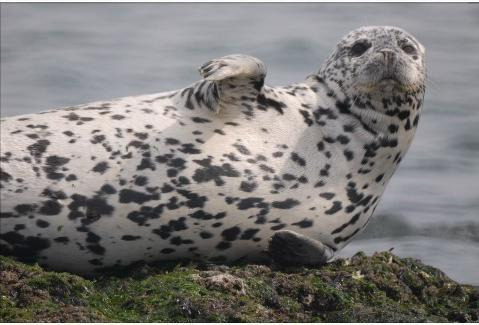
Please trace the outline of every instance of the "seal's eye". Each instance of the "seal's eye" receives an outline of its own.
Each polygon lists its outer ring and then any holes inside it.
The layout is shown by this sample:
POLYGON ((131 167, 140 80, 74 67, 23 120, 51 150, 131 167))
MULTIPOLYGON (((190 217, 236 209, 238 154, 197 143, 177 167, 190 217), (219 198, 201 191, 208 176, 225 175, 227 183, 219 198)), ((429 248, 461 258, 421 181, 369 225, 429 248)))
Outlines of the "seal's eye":
POLYGON ((406 53, 411 55, 416 53, 416 50, 413 46, 409 45, 404 45, 403 47, 402 45, 402 50, 406 53))
POLYGON ((371 46, 372 45, 364 41, 361 41, 354 44, 351 49, 351 55, 356 57, 360 56, 366 52, 371 46))

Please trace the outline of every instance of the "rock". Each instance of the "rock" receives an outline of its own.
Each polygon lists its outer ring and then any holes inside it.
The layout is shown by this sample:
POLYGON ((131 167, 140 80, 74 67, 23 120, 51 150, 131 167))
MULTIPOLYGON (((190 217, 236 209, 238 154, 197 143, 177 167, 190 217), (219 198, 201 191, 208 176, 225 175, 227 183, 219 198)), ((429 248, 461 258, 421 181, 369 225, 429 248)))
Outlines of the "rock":
POLYGON ((103 274, 91 279, 86 279, 73 274, 47 271, 36 265, 23 264, 6 257, 0 256, 0 322, 222 322, 462 322, 479 322, 479 293, 476 288, 454 282, 441 271, 410 258, 400 258, 387 251, 370 256, 360 253, 348 259, 339 259, 319 268, 282 268, 277 266, 255 265, 195 265, 139 266, 135 269, 115 270, 114 274, 103 274))
POLYGON ((192 277, 196 280, 203 284, 206 288, 211 289, 221 290, 235 294, 240 294, 245 295, 245 284, 243 280, 237 277, 227 273, 220 273, 220 271, 207 271, 203 272, 198 276, 192 277))

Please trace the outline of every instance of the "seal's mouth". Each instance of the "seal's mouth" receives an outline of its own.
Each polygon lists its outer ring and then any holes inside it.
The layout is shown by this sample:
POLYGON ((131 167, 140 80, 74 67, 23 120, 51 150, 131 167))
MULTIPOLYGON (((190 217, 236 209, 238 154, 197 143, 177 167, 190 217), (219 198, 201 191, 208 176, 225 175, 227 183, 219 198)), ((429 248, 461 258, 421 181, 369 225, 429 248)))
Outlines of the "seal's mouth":
POLYGON ((380 80, 379 79, 379 83, 384 82, 396 83, 400 83, 401 82, 397 79, 399 78, 393 77, 385 77, 380 80))
POLYGON ((393 76, 389 76, 380 79, 374 82, 367 83, 363 84, 356 84, 356 90, 360 92, 371 93, 377 92, 386 93, 397 91, 403 91, 409 88, 406 84, 398 78, 393 76))
POLYGON ((377 94, 383 96, 406 92, 413 92, 420 88, 422 81, 411 66, 397 65, 390 65, 384 66, 376 64, 370 64, 360 71, 353 77, 352 88, 356 94, 366 94, 373 95, 377 94))
POLYGON ((394 76, 388 76, 381 79, 377 82, 377 87, 380 89, 388 88, 386 89, 393 88, 402 88, 403 86, 403 82, 398 78, 394 76))
POLYGON ((391 77, 381 78, 377 83, 377 87, 379 88, 390 87, 401 87, 403 83, 397 78, 391 77))
POLYGON ((373 88, 372 90, 380 91, 384 93, 399 92, 407 91, 409 89, 413 86, 406 83, 398 78, 394 76, 389 76, 379 80, 373 88))

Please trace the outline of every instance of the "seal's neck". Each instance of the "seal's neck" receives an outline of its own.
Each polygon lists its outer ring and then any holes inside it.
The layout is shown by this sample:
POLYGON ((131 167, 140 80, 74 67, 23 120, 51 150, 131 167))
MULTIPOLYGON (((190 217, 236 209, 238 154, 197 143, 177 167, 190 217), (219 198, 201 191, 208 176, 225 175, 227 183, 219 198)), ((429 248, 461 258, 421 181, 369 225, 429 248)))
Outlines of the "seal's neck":
POLYGON ((319 106, 330 107, 334 107, 340 119, 344 123, 349 123, 357 126, 360 131, 358 134, 363 137, 364 142, 368 143, 374 141, 382 142, 386 141, 410 143, 419 119, 419 116, 424 96, 424 87, 415 91, 391 92, 385 92, 379 91, 355 95, 353 96, 347 94, 350 92, 342 82, 326 79, 319 74, 309 76, 306 82, 317 95, 319 106), (331 102, 322 104, 325 98, 331 102))

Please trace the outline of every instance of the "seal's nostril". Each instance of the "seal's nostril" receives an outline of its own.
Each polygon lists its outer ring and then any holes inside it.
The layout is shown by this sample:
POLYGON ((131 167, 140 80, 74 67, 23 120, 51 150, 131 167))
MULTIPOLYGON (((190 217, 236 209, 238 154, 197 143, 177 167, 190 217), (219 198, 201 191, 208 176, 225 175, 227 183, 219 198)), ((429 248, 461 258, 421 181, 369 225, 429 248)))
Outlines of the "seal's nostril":
POLYGON ((393 51, 389 49, 382 49, 378 51, 378 52, 382 54, 384 61, 389 64, 392 63, 392 62, 394 58, 394 51, 393 51))

